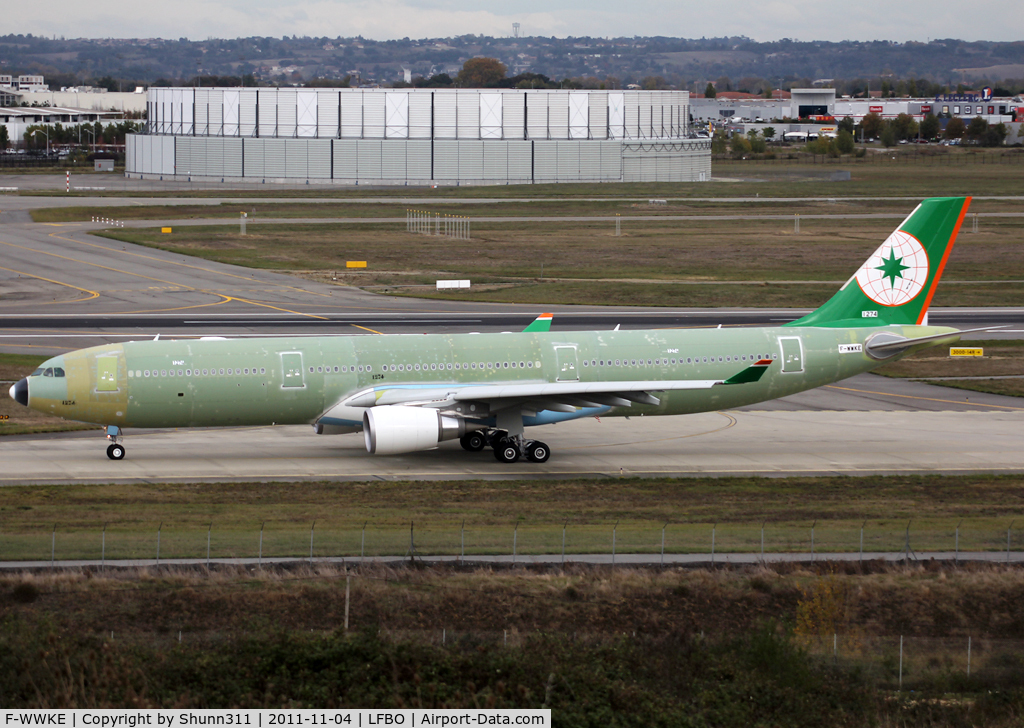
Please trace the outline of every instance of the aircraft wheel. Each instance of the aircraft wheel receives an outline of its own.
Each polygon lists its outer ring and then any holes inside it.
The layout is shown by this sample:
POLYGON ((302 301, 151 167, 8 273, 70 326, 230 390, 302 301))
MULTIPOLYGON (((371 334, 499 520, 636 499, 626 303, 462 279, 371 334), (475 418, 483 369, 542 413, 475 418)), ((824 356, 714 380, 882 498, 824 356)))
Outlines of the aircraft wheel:
POLYGON ((547 461, 550 456, 550 450, 546 443, 538 441, 533 441, 527 448, 527 459, 535 463, 542 463, 547 461))
POLYGON ((506 463, 513 463, 517 461, 520 455, 518 447, 514 444, 510 443, 494 449, 495 457, 499 462, 506 463))
POLYGON ((107 449, 107 456, 112 460, 122 460, 125 455, 125 449, 122 445, 116 444, 110 444, 107 449))
POLYGON ((463 449, 472 452, 480 452, 486 445, 486 438, 480 431, 475 431, 466 434, 460 438, 460 443, 463 449))

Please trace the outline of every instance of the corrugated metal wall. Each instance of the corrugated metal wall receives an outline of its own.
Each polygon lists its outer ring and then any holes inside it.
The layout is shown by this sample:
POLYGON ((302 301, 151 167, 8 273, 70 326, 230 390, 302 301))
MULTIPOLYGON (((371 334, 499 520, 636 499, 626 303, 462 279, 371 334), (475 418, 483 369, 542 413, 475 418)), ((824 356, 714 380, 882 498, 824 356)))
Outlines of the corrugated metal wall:
POLYGON ((683 139, 688 132, 689 96, 685 91, 640 91, 477 89, 158 89, 148 91, 149 127, 152 133, 177 135, 309 138, 393 139, 607 139, 611 128, 613 138, 638 139, 683 139))
POLYGON ((693 181, 711 180, 710 149, 707 139, 672 142, 621 142, 614 140, 435 140, 377 139, 347 140, 151 135, 129 135, 126 142, 129 174, 211 178, 244 177, 248 179, 336 180, 347 184, 363 180, 395 183, 436 181, 482 183, 604 181, 693 181))

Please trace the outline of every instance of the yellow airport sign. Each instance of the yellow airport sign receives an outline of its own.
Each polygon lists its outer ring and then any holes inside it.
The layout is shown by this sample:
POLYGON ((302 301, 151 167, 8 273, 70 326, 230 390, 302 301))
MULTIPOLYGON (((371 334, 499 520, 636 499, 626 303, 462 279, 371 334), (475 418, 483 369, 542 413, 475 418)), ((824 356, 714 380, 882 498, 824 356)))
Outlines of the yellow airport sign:
POLYGON ((367 268, 367 262, 365 261, 346 261, 346 268, 367 268))
POLYGON ((161 229, 161 233, 168 234, 172 233, 172 228, 170 227, 162 227, 161 229))
POLYGON ((954 357, 980 357, 984 356, 983 352, 983 348, 950 348, 949 356, 954 357))

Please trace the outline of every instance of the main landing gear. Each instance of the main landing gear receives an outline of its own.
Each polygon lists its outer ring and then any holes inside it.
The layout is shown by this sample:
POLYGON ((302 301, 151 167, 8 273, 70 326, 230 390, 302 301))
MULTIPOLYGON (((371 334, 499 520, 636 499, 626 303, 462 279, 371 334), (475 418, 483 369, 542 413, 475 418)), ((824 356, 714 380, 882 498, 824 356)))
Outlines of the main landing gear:
POLYGON ((472 452, 479 452, 488 446, 492 447, 496 460, 503 463, 514 463, 521 457, 525 457, 529 462, 540 463, 546 462, 550 456, 550 448, 546 443, 535 440, 528 440, 520 436, 511 436, 505 431, 497 430, 471 432, 460 438, 460 443, 465 450, 472 452))
POLYGON ((112 460, 122 460, 125 456, 125 448, 117 441, 124 435, 118 426, 108 426, 106 429, 107 433, 106 436, 111 442, 106 451, 108 457, 112 460))

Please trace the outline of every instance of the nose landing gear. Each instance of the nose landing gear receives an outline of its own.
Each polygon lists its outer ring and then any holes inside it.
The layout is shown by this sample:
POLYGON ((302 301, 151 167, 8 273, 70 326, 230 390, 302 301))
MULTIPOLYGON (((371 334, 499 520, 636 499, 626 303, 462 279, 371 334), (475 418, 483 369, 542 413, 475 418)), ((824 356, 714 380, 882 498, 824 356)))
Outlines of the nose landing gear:
POLYGON ((124 435, 118 426, 108 426, 106 429, 106 436, 111 442, 106 451, 108 457, 112 460, 122 460, 125 456, 126 452, 124 446, 117 441, 124 435))

